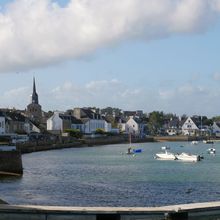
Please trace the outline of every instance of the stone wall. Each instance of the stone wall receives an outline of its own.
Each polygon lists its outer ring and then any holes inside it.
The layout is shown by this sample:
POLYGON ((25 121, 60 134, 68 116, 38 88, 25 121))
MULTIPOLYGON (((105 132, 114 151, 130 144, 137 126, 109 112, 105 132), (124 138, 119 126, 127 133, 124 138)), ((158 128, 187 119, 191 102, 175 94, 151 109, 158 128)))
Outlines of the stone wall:
POLYGON ((23 172, 22 162, 21 153, 18 151, 0 151, 0 171, 2 174, 6 173, 17 174, 21 175, 23 172))

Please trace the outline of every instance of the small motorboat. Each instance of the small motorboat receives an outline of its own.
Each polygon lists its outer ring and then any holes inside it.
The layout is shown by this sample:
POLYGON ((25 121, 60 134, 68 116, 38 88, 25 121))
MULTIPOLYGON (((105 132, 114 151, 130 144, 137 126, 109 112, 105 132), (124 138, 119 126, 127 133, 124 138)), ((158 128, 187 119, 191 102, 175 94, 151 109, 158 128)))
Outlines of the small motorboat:
POLYGON ((196 162, 201 160, 199 159, 201 159, 199 155, 197 155, 186 153, 183 152, 183 153, 175 155, 178 160, 192 162, 196 162))
POLYGON ((198 143, 198 141, 192 141, 191 144, 193 145, 197 145, 198 143))
POLYGON ((210 140, 203 140, 203 143, 208 144, 214 144, 214 142, 210 140))
POLYGON ((216 149, 214 148, 210 148, 207 150, 209 154, 215 154, 216 153, 216 149))
POLYGON ((133 153, 142 153, 142 149, 133 149, 133 153))
POLYGON ((166 146, 162 146, 161 149, 163 150, 167 150, 171 148, 167 146, 166 146))
POLYGON ((161 152, 156 154, 155 158, 157 159, 166 160, 176 160, 177 159, 175 155, 176 154, 170 153, 172 152, 164 151, 166 152, 161 152))

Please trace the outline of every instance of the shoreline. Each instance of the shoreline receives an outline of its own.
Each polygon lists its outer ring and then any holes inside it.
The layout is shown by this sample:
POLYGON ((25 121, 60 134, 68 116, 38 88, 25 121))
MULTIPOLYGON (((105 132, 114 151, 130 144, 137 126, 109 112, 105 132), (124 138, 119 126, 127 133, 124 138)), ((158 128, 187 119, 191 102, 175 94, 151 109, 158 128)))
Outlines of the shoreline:
MULTIPOLYGON (((59 149, 70 148, 90 147, 103 145, 120 144, 127 144, 129 143, 128 138, 127 136, 105 136, 103 137, 89 138, 81 140, 76 140, 72 142, 65 143, 59 142, 58 143, 40 142, 36 143, 36 142, 21 144, 17 144, 17 148, 21 153, 22 154, 31 153, 41 151, 55 150, 59 149)), ((177 142, 190 141, 199 140, 203 139, 200 137, 178 136, 148 136, 150 137, 140 138, 133 138, 132 140, 132 144, 139 143, 161 142, 177 142)))
MULTIPOLYGON (((86 139, 76 141, 68 143, 45 143, 47 142, 41 143, 32 143, 18 144, 17 146, 17 150, 18 150, 23 154, 37 152, 41 151, 54 150, 68 148, 73 148, 90 147, 103 145, 120 144, 125 144, 129 143, 128 138, 123 136, 118 136, 114 137, 102 137, 86 139)), ((140 143, 151 142, 155 142, 153 138, 154 137, 148 137, 146 138, 141 138, 143 139, 138 138, 134 139, 132 143, 140 143)))

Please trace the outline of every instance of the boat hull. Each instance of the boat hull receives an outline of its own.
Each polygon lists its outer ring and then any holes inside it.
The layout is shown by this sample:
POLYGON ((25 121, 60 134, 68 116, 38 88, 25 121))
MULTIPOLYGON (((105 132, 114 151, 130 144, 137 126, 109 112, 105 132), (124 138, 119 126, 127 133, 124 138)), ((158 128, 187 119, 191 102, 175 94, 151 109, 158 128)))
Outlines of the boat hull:
POLYGON ((192 162, 196 162, 200 160, 200 157, 197 155, 191 155, 183 153, 184 154, 176 155, 177 159, 181 161, 192 162))
POLYGON ((167 153, 157 153, 156 155, 156 159, 165 160, 176 160, 176 159, 175 155, 170 153, 171 154, 167 153))

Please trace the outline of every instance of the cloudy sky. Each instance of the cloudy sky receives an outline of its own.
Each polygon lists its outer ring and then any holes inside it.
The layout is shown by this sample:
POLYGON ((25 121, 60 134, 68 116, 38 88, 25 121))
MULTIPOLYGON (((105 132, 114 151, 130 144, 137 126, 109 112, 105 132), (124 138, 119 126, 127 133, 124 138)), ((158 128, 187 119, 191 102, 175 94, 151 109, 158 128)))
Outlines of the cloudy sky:
POLYGON ((195 114, 211 116, 220 115, 220 0, 79 0, 0 0, 0 7, 0 107, 15 107, 23 110, 30 101, 33 76, 36 78, 37 90, 43 110, 64 110, 70 108, 88 106, 105 107, 109 106, 118 107, 124 110, 136 110, 141 109, 145 112, 156 110, 175 113, 179 115, 184 114, 191 115, 195 114))

